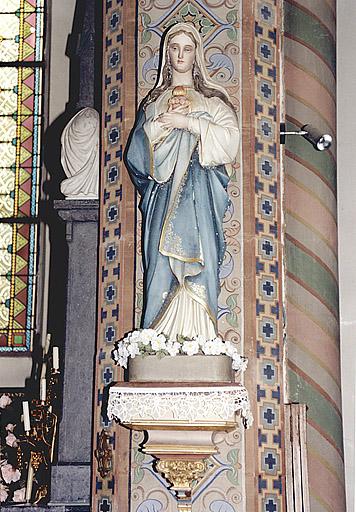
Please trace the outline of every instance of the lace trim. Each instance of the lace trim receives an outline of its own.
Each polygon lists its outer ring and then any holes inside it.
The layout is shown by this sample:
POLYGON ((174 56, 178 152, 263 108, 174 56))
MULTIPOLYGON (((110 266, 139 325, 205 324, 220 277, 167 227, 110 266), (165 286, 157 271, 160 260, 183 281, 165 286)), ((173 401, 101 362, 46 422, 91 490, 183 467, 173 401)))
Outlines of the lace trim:
POLYGON ((122 387, 116 386, 111 388, 108 407, 108 417, 124 423, 134 423, 135 421, 150 420, 162 421, 171 419, 190 422, 213 421, 231 421, 237 412, 241 413, 245 427, 250 427, 253 421, 247 389, 239 384, 233 387, 205 387, 186 388, 182 387, 172 388, 149 388, 122 387))

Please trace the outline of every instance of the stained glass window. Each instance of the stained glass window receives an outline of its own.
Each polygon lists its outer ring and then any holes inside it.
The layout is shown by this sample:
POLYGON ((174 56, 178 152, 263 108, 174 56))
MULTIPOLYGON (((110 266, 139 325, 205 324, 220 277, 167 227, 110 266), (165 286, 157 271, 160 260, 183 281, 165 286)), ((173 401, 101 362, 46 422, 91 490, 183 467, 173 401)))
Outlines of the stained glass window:
POLYGON ((42 87, 44 0, 0 0, 0 351, 30 351, 34 327, 34 297, 36 278, 36 260, 40 166, 40 140, 42 120, 42 87))

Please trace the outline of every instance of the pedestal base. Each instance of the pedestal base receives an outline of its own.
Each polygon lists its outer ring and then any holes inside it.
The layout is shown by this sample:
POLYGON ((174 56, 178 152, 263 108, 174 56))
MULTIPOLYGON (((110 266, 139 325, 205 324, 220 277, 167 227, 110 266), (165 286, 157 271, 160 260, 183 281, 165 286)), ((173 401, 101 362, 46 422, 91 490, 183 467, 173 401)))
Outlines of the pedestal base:
POLYGON ((157 458, 156 470, 164 475, 171 490, 175 491, 178 503, 176 508, 180 512, 191 512, 191 499, 194 486, 204 475, 207 469, 206 461, 210 455, 219 452, 213 442, 213 432, 220 430, 233 430, 236 425, 236 413, 240 413, 246 424, 251 424, 252 420, 247 390, 239 384, 215 385, 184 383, 178 384, 168 383, 158 385, 138 383, 116 385, 110 389, 108 412, 109 418, 115 418, 128 428, 147 431, 148 437, 142 450, 157 458))

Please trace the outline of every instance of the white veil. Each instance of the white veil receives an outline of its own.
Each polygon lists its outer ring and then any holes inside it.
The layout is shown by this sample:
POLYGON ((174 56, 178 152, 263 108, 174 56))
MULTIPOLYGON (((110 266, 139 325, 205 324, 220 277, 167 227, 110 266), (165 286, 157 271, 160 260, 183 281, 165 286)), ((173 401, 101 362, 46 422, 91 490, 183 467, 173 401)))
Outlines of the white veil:
POLYGON ((205 85, 209 88, 214 89, 222 93, 228 101, 229 97, 225 88, 212 81, 207 71, 205 63, 202 39, 197 29, 190 23, 182 22, 174 25, 169 28, 164 37, 163 46, 161 52, 161 56, 158 80, 153 90, 159 87, 163 84, 163 70, 167 60, 168 50, 168 42, 175 34, 182 31, 192 35, 196 45, 196 52, 195 61, 198 66, 205 85))

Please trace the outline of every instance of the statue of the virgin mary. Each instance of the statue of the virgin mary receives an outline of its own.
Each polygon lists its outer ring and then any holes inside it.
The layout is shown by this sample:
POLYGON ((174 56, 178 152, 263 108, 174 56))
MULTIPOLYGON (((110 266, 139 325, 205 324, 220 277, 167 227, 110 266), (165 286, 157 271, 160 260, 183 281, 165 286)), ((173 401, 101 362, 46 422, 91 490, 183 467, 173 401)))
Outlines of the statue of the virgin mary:
POLYGON ((138 113, 127 150, 126 161, 132 180, 141 195, 140 207, 143 222, 144 304, 142 327, 152 328, 175 341, 178 335, 190 338, 199 335, 211 340, 217 336, 217 301, 220 290, 219 269, 223 259, 225 247, 222 223, 229 200, 226 190, 231 166, 237 155, 239 143, 239 133, 236 115, 224 89, 211 81, 205 68, 202 41, 199 32, 190 23, 177 23, 166 32, 162 49, 160 68, 157 84, 144 101, 138 113))

